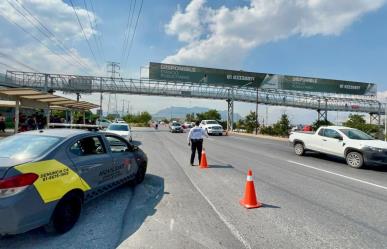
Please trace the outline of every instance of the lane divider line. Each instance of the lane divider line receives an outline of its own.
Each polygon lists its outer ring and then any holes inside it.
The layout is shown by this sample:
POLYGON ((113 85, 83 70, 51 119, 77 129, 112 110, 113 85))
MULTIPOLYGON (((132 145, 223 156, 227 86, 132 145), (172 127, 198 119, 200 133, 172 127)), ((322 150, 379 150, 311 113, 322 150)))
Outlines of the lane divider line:
POLYGON ((301 166, 319 171, 334 175, 347 179, 365 184, 382 189, 387 190, 387 187, 385 186, 380 185, 376 184, 363 180, 351 177, 337 173, 330 171, 322 169, 308 165, 296 162, 289 160, 287 160, 287 162, 299 165, 300 166, 301 166))
POLYGON ((252 247, 250 245, 244 238, 240 233, 227 219, 222 213, 218 211, 218 210, 215 206, 209 199, 202 191, 197 185, 194 181, 192 181, 191 177, 186 174, 187 176, 190 180, 193 185, 203 197, 211 207, 213 210, 223 222, 229 229, 232 234, 244 245, 246 249, 252 249, 252 247))
MULTIPOLYGON (((243 244, 246 249, 252 249, 251 245, 248 242, 237 229, 232 223, 228 221, 228 220, 216 207, 193 180, 191 176, 187 173, 185 168, 181 167, 183 172, 189 180, 194 187, 201 195, 207 202, 220 219, 226 226, 230 231, 233 236, 243 244)), ((171 151, 167 150, 167 151, 177 164, 177 165, 181 166, 181 165, 177 159, 171 151)), ((176 145, 176 140, 170 139, 168 138, 166 139, 170 141, 168 142, 175 143, 176 145)))

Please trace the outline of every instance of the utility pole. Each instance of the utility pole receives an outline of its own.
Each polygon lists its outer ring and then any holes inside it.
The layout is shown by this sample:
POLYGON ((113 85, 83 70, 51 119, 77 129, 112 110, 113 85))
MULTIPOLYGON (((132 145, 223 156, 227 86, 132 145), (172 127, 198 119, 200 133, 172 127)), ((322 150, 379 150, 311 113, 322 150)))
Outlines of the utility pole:
POLYGON ((385 139, 383 140, 387 141, 387 103, 385 103, 385 133, 384 131, 385 139))
MULTIPOLYGON (((119 72, 120 68, 120 64, 121 63, 108 61, 107 64, 107 73, 109 78, 110 76, 110 81, 109 83, 115 86, 117 92, 117 88, 116 81, 115 83, 116 78, 120 77, 120 73, 119 72)), ((118 115, 117 104, 117 97, 115 93, 115 110, 117 115, 118 115)), ((110 94, 109 96, 109 110, 110 108, 110 94)))
POLYGON ((109 94, 108 104, 108 108, 107 115, 111 114, 110 113, 111 97, 111 94, 109 94))
POLYGON ((255 128, 255 133, 257 136, 258 132, 258 102, 259 104, 258 99, 258 94, 259 96, 258 87, 257 85, 256 92, 256 112, 255 123, 256 121, 255 128))
POLYGON ((124 106, 125 102, 124 104, 124 98, 122 101, 122 116, 124 116, 124 106))

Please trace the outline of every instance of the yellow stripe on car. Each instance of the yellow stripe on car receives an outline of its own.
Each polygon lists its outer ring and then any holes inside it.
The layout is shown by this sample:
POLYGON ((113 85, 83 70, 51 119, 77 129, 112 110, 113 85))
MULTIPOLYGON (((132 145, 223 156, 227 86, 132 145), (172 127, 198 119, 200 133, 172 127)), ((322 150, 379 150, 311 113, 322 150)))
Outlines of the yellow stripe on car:
POLYGON ((90 189, 90 186, 75 172, 72 169, 56 160, 46 160, 48 161, 43 161, 23 164, 15 167, 15 168, 22 173, 34 173, 39 175, 38 181, 35 181, 34 185, 45 203, 57 200, 63 197, 65 194, 74 189, 80 189, 86 191, 90 189))

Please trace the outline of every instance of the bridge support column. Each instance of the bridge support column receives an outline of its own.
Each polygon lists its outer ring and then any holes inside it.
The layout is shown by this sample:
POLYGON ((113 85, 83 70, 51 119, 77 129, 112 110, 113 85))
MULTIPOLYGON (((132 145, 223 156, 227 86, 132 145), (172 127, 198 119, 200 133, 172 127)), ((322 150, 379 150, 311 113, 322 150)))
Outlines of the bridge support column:
POLYGON ((233 100, 231 99, 227 99, 228 108, 227 125, 227 131, 232 131, 233 129, 233 111, 234 113, 233 100))
POLYGON ((323 120, 325 121, 329 120, 327 118, 327 110, 323 110, 319 109, 317 110, 318 116, 318 121, 323 120))
POLYGON ((369 113, 370 117, 370 124, 376 123, 376 124, 380 125, 381 122, 380 115, 379 113, 369 113))

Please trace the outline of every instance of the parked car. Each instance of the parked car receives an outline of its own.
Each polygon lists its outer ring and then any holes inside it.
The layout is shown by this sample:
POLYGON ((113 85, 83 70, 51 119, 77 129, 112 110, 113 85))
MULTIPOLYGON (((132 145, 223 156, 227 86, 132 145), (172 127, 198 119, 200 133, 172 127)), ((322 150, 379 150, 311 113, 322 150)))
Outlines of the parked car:
POLYGON ((43 226, 49 231, 64 233, 70 230, 78 221, 83 205, 89 201, 123 184, 135 185, 141 183, 145 177, 148 159, 144 152, 136 146, 130 144, 126 139, 111 133, 103 133, 72 129, 51 129, 45 130, 30 131, 11 136, 0 140, 0 156, 1 160, 0 169, 0 235, 19 234, 43 226))
POLYGON ((337 156, 345 159, 348 165, 354 168, 360 168, 365 165, 378 164, 387 164, 387 142, 375 139, 371 136, 359 130, 342 126, 328 126, 324 127, 320 127, 315 133, 311 132, 292 132, 288 140, 294 145, 294 150, 297 155, 302 156, 307 151, 314 151, 326 154, 337 156))
POLYGON ((100 120, 96 120, 96 125, 100 126, 105 129, 106 128, 112 123, 110 120, 106 119, 102 119, 100 120))
POLYGON ((201 127, 206 130, 206 132, 210 135, 223 135, 223 128, 217 121, 213 120, 202 120, 200 124, 200 128, 201 127))
POLYGON ((126 123, 123 119, 119 118, 116 118, 114 122, 117 123, 126 123))
POLYGON ((193 123, 188 122, 184 122, 186 123, 183 123, 182 127, 185 129, 189 129, 193 127, 192 124, 193 123))
POLYGON ((126 123, 112 123, 107 127, 106 131, 112 133, 116 134, 123 137, 129 141, 131 142, 132 140, 132 134, 130 126, 126 123))
POLYGON ((170 131, 170 132, 175 133, 183 133, 184 131, 180 123, 176 122, 172 122, 169 127, 170 131))

